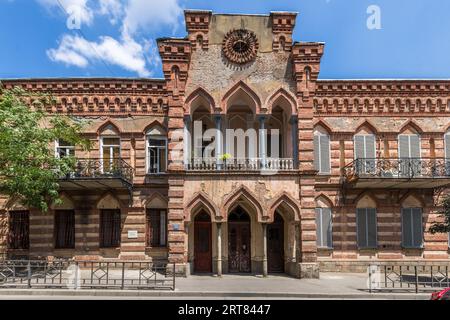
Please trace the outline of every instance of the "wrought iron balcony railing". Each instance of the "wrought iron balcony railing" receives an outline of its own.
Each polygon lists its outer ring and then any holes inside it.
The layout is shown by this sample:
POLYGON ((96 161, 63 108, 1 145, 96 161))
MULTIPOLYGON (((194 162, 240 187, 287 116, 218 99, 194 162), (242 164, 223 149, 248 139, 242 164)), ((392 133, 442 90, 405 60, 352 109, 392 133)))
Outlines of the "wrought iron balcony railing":
POLYGON ((76 161, 75 170, 64 177, 60 178, 63 180, 88 179, 108 178, 112 178, 121 179, 127 183, 132 184, 133 180, 133 168, 126 162, 122 158, 114 159, 91 159, 77 159, 76 161))
POLYGON ((352 182, 361 178, 391 178, 402 179, 425 178, 450 178, 450 159, 440 158, 406 158, 392 159, 382 158, 378 159, 360 158, 343 168, 343 175, 347 182, 352 182))
POLYGON ((221 160, 216 158, 193 158, 186 166, 186 170, 199 171, 258 171, 262 170, 285 171, 294 170, 295 168, 293 159, 289 158, 234 158, 221 160))

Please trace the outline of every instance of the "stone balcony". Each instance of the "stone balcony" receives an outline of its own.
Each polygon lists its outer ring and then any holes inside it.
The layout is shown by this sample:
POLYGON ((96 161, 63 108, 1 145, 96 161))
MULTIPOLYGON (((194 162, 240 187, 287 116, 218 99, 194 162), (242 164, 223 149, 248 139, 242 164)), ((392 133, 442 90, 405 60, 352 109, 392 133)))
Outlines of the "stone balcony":
POLYGON ((215 158, 193 158, 186 166, 186 171, 265 171, 263 170, 272 171, 290 171, 297 170, 293 159, 289 158, 233 158, 224 160, 215 158))
POLYGON ((437 188, 450 185, 450 159, 440 158, 381 158, 377 159, 359 158, 342 169, 344 183, 348 186, 356 188, 437 188))

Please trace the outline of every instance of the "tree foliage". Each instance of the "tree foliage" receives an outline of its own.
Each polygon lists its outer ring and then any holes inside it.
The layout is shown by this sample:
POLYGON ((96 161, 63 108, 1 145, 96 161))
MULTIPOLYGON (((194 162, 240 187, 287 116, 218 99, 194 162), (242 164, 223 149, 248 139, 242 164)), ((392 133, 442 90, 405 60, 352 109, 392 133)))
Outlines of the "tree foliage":
POLYGON ((5 90, 0 87, 0 193, 14 199, 18 198, 23 205, 46 211, 51 203, 59 203, 58 180, 72 171, 75 166, 75 159, 71 157, 56 158, 53 143, 60 138, 76 146, 80 146, 84 149, 90 148, 90 142, 82 137, 82 124, 69 117, 56 114, 47 114, 39 109, 45 105, 55 103, 49 95, 30 93, 19 88, 5 90), (28 106, 26 100, 31 100, 35 109, 28 106))
POLYGON ((450 232, 450 195, 446 194, 443 198, 442 205, 443 209, 440 213, 440 216, 443 218, 444 222, 436 222, 431 226, 429 230, 432 234, 441 233, 446 233, 450 232))

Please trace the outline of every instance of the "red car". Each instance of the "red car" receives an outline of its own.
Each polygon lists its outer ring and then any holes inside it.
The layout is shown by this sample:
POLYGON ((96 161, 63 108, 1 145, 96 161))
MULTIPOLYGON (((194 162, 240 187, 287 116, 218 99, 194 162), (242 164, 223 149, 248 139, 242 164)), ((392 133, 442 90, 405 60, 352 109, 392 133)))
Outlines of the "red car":
POLYGON ((431 300, 450 300, 450 288, 449 288, 444 289, 444 290, 432 293, 431 300))

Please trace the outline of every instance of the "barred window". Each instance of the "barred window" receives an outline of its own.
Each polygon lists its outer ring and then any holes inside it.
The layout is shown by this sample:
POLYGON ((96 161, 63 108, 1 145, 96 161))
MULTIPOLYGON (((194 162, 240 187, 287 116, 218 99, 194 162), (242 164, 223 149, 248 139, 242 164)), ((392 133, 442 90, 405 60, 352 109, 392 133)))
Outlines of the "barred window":
POLYGON ((161 247, 166 246, 167 240, 167 211, 164 209, 147 209, 147 215, 146 213, 147 221, 147 246, 154 247, 161 247))
POLYGON ((120 247, 121 231, 121 216, 120 209, 102 209, 100 213, 100 247, 108 248, 109 247, 120 247))
POLYGON ((55 221, 54 225, 55 235, 55 249, 68 249, 75 248, 75 214, 73 210, 55 210, 55 221))
POLYGON ((9 221, 8 244, 8 249, 29 249, 29 211, 9 211, 9 221))

